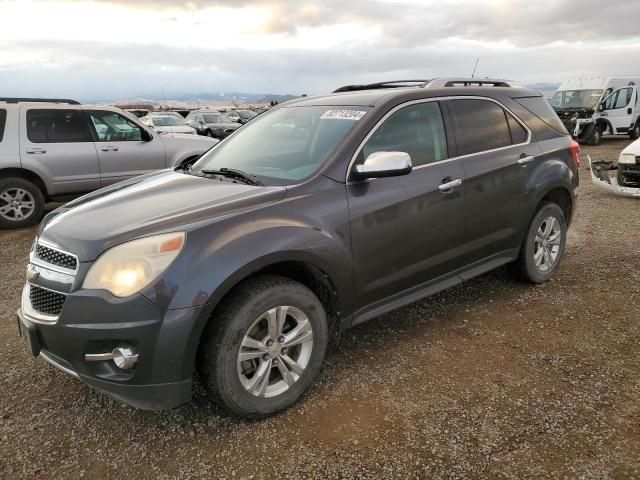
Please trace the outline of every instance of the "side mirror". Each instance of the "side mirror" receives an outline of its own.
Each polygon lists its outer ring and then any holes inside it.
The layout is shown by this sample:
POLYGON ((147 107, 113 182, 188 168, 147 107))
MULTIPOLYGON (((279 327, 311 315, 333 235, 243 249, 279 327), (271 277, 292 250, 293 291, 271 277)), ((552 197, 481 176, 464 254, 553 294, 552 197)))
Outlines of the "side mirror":
POLYGON ((605 106, 604 103, 600 103, 597 108, 599 112, 603 112, 605 110, 605 106))
POLYGON ((399 176, 409 174, 412 169, 412 162, 409 154, 405 152, 395 152, 381 151, 370 154, 361 165, 356 165, 355 169, 351 175, 357 179, 376 178, 399 176))
POLYGON ((143 129, 141 131, 141 139, 146 142, 148 142, 152 140, 153 136, 147 130, 143 129))

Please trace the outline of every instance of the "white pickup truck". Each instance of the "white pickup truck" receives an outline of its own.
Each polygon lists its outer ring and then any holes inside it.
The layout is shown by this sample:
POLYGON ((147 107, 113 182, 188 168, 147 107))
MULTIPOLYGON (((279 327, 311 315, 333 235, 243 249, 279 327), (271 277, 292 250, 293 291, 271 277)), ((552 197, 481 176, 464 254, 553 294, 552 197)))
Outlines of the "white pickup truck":
POLYGON ((177 166, 193 160, 218 143, 216 139, 191 135, 157 133, 132 116, 115 107, 82 105, 72 100, 44 99, 16 99, 0 98, 0 228, 17 228, 32 225, 39 221, 46 201, 64 200, 129 178, 156 170, 177 166))

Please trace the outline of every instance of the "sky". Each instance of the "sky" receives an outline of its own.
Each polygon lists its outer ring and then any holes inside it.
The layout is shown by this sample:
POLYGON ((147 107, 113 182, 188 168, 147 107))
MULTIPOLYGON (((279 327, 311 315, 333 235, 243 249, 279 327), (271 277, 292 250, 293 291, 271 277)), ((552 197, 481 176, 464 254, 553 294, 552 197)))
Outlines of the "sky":
POLYGON ((477 75, 508 79, 518 83, 557 82, 570 77, 601 75, 640 76, 640 2, 636 0, 472 0, 337 0, 315 1, 277 0, 92 0, 0 0, 0 96, 50 96, 105 100, 135 97, 227 92, 298 94, 323 94, 345 84, 443 76, 469 76, 478 57, 477 75))

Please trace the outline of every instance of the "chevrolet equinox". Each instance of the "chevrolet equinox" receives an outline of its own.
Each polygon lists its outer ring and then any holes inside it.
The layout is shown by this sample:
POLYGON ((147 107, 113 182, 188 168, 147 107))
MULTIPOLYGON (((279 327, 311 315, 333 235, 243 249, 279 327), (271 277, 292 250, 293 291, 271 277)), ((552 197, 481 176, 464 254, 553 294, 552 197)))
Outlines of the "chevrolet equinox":
POLYGON ((43 218, 31 250, 18 324, 32 354, 116 399, 142 409, 166 409, 190 402, 194 371, 198 370, 210 395, 231 414, 249 419, 269 416, 290 406, 309 388, 321 367, 329 340, 343 330, 509 263, 523 280, 536 284, 548 281, 561 261, 578 189, 578 147, 541 94, 497 80, 439 79, 428 81, 402 81, 342 87, 331 95, 295 100, 272 109, 208 151, 195 164, 147 174, 96 191, 64 205, 43 218))

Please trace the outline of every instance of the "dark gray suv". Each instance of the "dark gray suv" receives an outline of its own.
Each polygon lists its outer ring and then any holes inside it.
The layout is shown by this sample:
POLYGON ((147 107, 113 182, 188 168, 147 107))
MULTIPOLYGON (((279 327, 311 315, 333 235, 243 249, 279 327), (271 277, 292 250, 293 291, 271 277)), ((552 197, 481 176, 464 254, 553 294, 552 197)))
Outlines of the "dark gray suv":
POLYGON ((192 166, 148 174, 92 193, 51 212, 42 222, 32 248, 18 321, 31 352, 88 384, 124 402, 145 409, 171 408, 190 401, 194 371, 198 369, 210 394, 232 414, 249 418, 266 417, 291 405, 309 388, 323 361, 329 338, 343 330, 508 263, 524 280, 538 284, 549 280, 561 260, 578 190, 578 148, 540 93, 491 80, 439 79, 343 87, 332 95, 297 100, 274 108, 210 150, 192 166))

